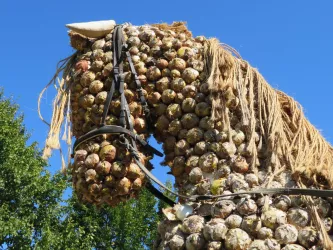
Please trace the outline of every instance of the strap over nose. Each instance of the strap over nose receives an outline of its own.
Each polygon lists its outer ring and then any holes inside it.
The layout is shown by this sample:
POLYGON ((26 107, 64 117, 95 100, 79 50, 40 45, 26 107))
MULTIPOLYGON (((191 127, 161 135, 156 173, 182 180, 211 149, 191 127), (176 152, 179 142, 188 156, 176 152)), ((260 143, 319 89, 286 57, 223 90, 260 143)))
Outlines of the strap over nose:
POLYGON ((140 143, 145 149, 160 157, 164 156, 163 155, 162 153, 153 147, 139 136, 133 132, 129 130, 119 126, 113 125, 105 125, 103 126, 90 131, 76 140, 73 147, 74 151, 75 151, 80 144, 93 138, 103 134, 125 134, 129 136, 140 143))

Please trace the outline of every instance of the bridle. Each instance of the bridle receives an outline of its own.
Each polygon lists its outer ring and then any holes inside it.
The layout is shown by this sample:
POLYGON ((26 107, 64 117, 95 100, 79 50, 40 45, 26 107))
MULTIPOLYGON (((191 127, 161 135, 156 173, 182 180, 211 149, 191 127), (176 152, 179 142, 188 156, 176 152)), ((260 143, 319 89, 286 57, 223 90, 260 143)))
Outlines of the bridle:
POLYGON ((140 102, 143 108, 144 116, 148 127, 152 126, 151 116, 149 107, 143 93, 142 86, 137 74, 129 51, 122 32, 122 25, 117 25, 114 30, 113 35, 113 80, 105 102, 101 124, 95 129, 78 138, 74 144, 73 149, 73 153, 77 149, 79 145, 86 141, 103 134, 120 134, 119 142, 128 150, 136 163, 144 173, 148 179, 146 183, 146 187, 153 195, 172 206, 176 203, 166 196, 152 184, 155 183, 161 188, 172 194, 185 200, 194 202, 204 200, 216 199, 226 197, 232 197, 246 195, 263 194, 278 195, 304 195, 322 197, 333 197, 333 190, 304 189, 292 188, 285 188, 257 189, 249 191, 218 195, 195 195, 189 196, 180 194, 173 191, 168 188, 161 182, 140 162, 140 158, 137 146, 137 142, 147 151, 158 156, 164 155, 149 144, 149 143, 133 132, 133 125, 131 119, 129 106, 125 97, 124 88, 124 80, 123 63, 126 57, 132 74, 134 78, 136 86, 136 91, 138 94, 140 102), (119 126, 115 125, 106 125, 106 118, 115 90, 120 94, 120 105, 119 126))
MULTIPOLYGON (((132 74, 133 74, 139 99, 142 106, 148 128, 152 124, 150 110, 144 96, 141 84, 137 74, 130 54, 127 48, 122 31, 122 25, 117 25, 114 30, 113 37, 113 62, 114 66, 113 71, 113 79, 104 107, 101 123, 98 128, 92 130, 77 139, 73 147, 73 153, 77 149, 80 144, 93 138, 105 134, 120 134, 119 141, 130 153, 136 163, 148 178, 151 181, 157 184, 164 189, 176 195, 178 195, 170 190, 162 183, 141 163, 137 148, 137 142, 146 150, 151 153, 161 157, 164 155, 161 152, 157 150, 135 133, 133 129, 133 124, 131 119, 129 106, 125 97, 124 88, 124 84, 123 63, 126 56, 132 74), (119 126, 115 125, 106 125, 106 121, 107 115, 113 96, 116 91, 120 94, 120 107, 119 126)), ((146 184, 147 189, 157 197, 162 200, 171 205, 176 204, 172 200, 165 196, 148 181, 146 184)))

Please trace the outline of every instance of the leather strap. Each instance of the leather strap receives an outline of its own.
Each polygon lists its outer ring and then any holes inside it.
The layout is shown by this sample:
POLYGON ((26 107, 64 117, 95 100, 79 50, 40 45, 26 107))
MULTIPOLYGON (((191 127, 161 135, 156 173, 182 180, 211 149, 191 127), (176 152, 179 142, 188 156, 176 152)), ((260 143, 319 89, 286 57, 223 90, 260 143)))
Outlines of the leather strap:
POLYGON ((147 190, 151 193, 157 198, 163 201, 169 205, 173 207, 176 203, 166 196, 159 190, 153 186, 151 182, 147 182, 145 187, 146 187, 147 190))
POLYGON ((319 197, 327 197, 325 198, 333 197, 333 190, 327 190, 311 189, 289 188, 271 188, 265 189, 259 188, 253 190, 228 194, 218 195, 205 195, 191 196, 198 200, 207 200, 221 198, 228 197, 232 197, 246 195, 262 194, 263 195, 301 195, 319 197))
POLYGON ((122 72, 122 68, 119 64, 121 57, 121 48, 119 48, 118 44, 118 39, 121 39, 122 35, 120 32, 122 32, 122 30, 120 26, 116 26, 113 35, 113 63, 114 67, 113 68, 113 80, 111 84, 111 87, 106 100, 104 107, 102 119, 101 126, 105 125, 105 122, 107 115, 113 96, 115 92, 116 88, 119 89, 119 75, 121 70, 122 72))
MULTIPOLYGON (((151 118, 150 110, 146 100, 143 93, 141 82, 138 77, 130 54, 129 51, 126 51, 127 60, 129 64, 131 72, 133 74, 136 85, 136 90, 138 94, 141 105, 142 105, 145 116, 146 122, 148 129, 150 128, 152 123, 151 118)), ((126 45, 125 48, 127 49, 126 45)))
POLYGON ((104 108, 103 113, 101 124, 101 126, 104 126, 106 123, 106 119, 108 111, 109 108, 115 91, 115 80, 113 80, 111 86, 110 90, 107 97, 104 108))
POLYGON ((144 140, 139 136, 133 132, 129 130, 119 126, 113 125, 105 125, 105 126, 98 128, 95 129, 90 131, 76 140, 73 147, 73 151, 75 151, 79 145, 86 141, 103 134, 124 134, 128 135, 136 141, 137 141, 147 150, 153 153, 158 156, 162 157, 163 155, 161 152, 151 146, 144 140))

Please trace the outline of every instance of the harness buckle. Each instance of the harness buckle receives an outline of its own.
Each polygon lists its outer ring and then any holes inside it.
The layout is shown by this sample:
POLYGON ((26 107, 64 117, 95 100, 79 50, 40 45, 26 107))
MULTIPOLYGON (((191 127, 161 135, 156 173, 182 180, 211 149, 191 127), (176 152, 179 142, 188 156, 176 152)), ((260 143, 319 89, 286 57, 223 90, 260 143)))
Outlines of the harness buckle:
POLYGON ((141 88, 137 88, 136 91, 137 92, 141 95, 143 92, 142 88, 140 87, 141 88))
POLYGON ((122 45, 122 51, 126 52, 127 51, 129 46, 125 43, 122 45))

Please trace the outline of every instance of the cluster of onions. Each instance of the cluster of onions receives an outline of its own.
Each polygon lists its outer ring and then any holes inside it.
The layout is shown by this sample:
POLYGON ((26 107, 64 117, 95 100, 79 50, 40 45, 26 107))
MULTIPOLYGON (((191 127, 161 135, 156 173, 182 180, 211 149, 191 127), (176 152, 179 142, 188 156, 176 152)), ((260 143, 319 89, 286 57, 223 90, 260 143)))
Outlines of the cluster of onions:
MULTIPOLYGON (((248 138, 252 137, 242 122, 242 114, 237 90, 230 86, 224 93, 224 99, 229 111, 230 128, 226 129, 225 124, 211 119, 212 99, 205 72, 204 49, 206 38, 202 36, 194 37, 187 31, 153 25, 137 26, 126 25, 123 30, 128 47, 145 95, 152 113, 154 130, 147 131, 146 122, 135 89, 135 83, 129 69, 128 63, 124 63, 125 81, 125 92, 136 133, 146 139, 151 131, 156 139, 162 143, 165 156, 163 163, 171 168, 171 172, 175 177, 175 186, 179 192, 186 195, 227 194, 249 190, 262 186, 273 187, 297 187, 289 170, 277 175, 272 179, 267 178, 269 165, 267 161, 265 143, 257 128, 255 136, 255 144, 258 154, 254 156, 248 148, 248 138), (257 171, 253 171, 251 165, 254 161, 257 171)), ((321 245, 321 235, 313 226, 310 214, 301 198, 297 196, 251 197, 245 196, 190 204, 194 209, 194 213, 183 220, 163 220, 159 226, 159 238, 156 242, 156 249, 186 250, 199 249, 267 249, 271 250, 314 249, 321 245)), ((104 202, 114 205, 136 195, 144 183, 145 177, 128 153, 117 141, 117 136, 104 135, 93 139, 82 145, 75 153, 75 161, 73 165, 74 188, 85 201, 99 204, 104 202)), ((100 123, 106 97, 112 81, 112 33, 103 38, 93 41, 72 35, 72 46, 79 50, 72 88, 72 109, 73 131, 76 137, 84 134, 94 128, 100 123)), ((315 201, 321 218, 328 232, 332 232, 332 204, 326 200, 317 197, 315 201)), ((112 101, 107 118, 107 124, 118 124, 120 102, 117 98, 112 101)), ((141 161, 148 167, 149 156, 144 153, 141 161)))
MULTIPOLYGON (((118 135, 105 134, 91 139, 81 144, 74 154, 74 162, 72 165, 73 187, 81 200, 98 205, 106 203, 111 206, 114 206, 133 197, 136 197, 146 181, 145 176, 124 146, 120 143, 118 135)), ((77 138, 96 128, 101 124, 104 106, 113 78, 113 72, 112 32, 99 40, 85 38, 75 33, 70 33, 72 46, 78 50, 75 67, 72 68, 71 97, 71 115, 73 135, 77 138)), ((144 118, 141 104, 140 104, 128 65, 125 63, 124 74, 125 72, 125 94, 131 113, 131 120, 134 126, 134 132, 144 139, 148 136, 146 121, 144 118)), ((115 93, 115 97, 112 101, 107 114, 106 120, 106 125, 119 125, 118 121, 120 112, 120 98, 118 93, 115 93)), ((149 170, 151 166, 149 163, 150 155, 140 153, 141 163, 145 165, 149 170)), ((138 148, 141 153, 139 144, 138 148)))
MULTIPOLYGON (((242 250, 250 249, 255 250, 301 250, 310 249, 317 250, 322 249, 322 239, 319 233, 311 222, 311 218, 303 203, 302 205, 299 197, 280 196, 274 199, 269 199, 269 208, 265 209, 263 199, 253 199, 246 197, 235 199, 223 199, 215 202, 199 203, 191 204, 195 212, 183 220, 175 218, 162 221, 159 225, 158 230, 160 236, 156 244, 155 249, 166 249, 177 250, 184 249, 188 250, 207 249, 213 250, 224 249, 231 250, 235 249, 242 250)), ((331 204, 320 199, 316 199, 317 208, 324 222, 325 228, 329 233, 332 229, 332 225, 331 204)))
MULTIPOLYGON (((101 138, 96 138, 91 140, 87 143, 80 145, 78 150, 75 153, 74 162, 72 171, 73 179, 73 186, 81 200, 98 205, 105 203, 111 206, 115 206, 120 202, 126 201, 130 198, 136 197, 139 191, 145 183, 145 176, 137 164, 133 160, 129 153, 119 143, 118 136, 101 136, 101 138)), ((149 165, 145 156, 141 155, 141 164, 149 165)))

